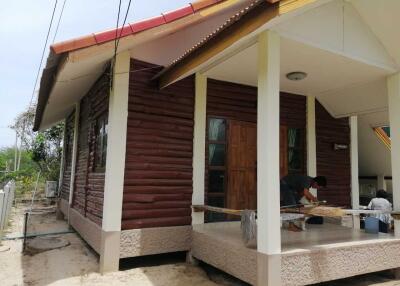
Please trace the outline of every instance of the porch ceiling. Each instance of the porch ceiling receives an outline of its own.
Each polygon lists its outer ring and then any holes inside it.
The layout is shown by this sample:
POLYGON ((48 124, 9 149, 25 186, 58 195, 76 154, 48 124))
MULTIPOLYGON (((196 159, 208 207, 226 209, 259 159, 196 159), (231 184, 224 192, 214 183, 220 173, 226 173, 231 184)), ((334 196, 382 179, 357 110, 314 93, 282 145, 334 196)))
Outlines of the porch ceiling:
MULTIPOLYGON (((390 74, 388 70, 351 59, 347 57, 285 38, 281 38, 281 58, 280 87, 282 91, 298 94, 316 96, 335 117, 346 116, 350 114, 370 112, 372 110, 381 110, 387 107, 385 77, 390 74), (307 78, 301 81, 291 81, 286 78, 286 74, 294 71, 303 71, 307 73, 307 78)), ((243 84, 257 86, 257 54, 258 44, 255 43, 246 49, 208 70, 204 73, 210 78, 243 84)))

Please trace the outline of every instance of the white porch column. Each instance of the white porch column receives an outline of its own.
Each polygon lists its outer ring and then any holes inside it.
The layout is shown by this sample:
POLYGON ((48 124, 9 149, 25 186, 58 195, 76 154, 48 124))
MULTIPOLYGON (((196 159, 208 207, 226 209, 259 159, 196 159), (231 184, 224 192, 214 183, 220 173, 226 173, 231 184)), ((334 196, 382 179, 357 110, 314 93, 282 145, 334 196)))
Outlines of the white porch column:
MULTIPOLYGON (((391 154, 392 174, 393 196, 393 207, 395 211, 400 211, 400 73, 390 76, 387 81, 388 93, 389 113, 391 137, 391 154)), ((400 220, 395 220, 395 235, 400 237, 400 220)))
MULTIPOLYGON (((351 140, 350 152, 351 160, 351 200, 353 209, 359 209, 359 176, 358 153, 358 120, 357 116, 351 116, 349 119, 351 136, 350 134, 351 140)), ((353 228, 358 229, 360 228, 360 219, 359 215, 353 215, 353 228)))
POLYGON ((387 187, 385 177, 385 175, 378 175, 377 178, 377 188, 378 190, 382 189, 386 191, 387 191, 387 187))
POLYGON ((281 265, 280 261, 281 245, 280 218, 280 199, 279 148, 280 108, 279 104, 280 96, 280 39, 279 35, 271 31, 267 31, 260 34, 258 41, 258 96, 257 119, 257 203, 258 219, 257 226, 258 274, 258 286, 264 285, 273 286, 281 284, 281 265))
MULTIPOLYGON (((205 197, 205 149, 206 127, 206 113, 207 91, 207 78, 202 74, 196 72, 195 83, 195 99, 194 122, 193 156, 193 190, 192 205, 204 205, 205 197)), ((204 212, 192 212, 192 224, 200 224, 204 223, 204 212)))
MULTIPOLYGON (((314 177, 317 176, 317 163, 316 142, 316 126, 315 103, 315 97, 311 96, 307 96, 307 172, 308 176, 314 177)), ((311 189, 312 195, 317 196, 317 189, 311 189)))
POLYGON ((125 160, 128 112, 129 87, 130 55, 129 51, 124 51, 116 56, 113 72, 113 85, 110 89, 108 123, 108 134, 107 155, 105 177, 102 229, 102 234, 100 256, 100 270, 102 273, 112 271, 118 271, 120 250, 120 238, 122 211, 125 160))
POLYGON ((72 153, 71 172, 70 181, 69 200, 68 219, 68 223, 69 221, 69 210, 72 206, 73 201, 72 203, 74 189, 74 185, 76 168, 77 151, 78 145, 79 126, 80 110, 80 101, 78 101, 75 106, 75 110, 74 129, 73 142, 72 153))

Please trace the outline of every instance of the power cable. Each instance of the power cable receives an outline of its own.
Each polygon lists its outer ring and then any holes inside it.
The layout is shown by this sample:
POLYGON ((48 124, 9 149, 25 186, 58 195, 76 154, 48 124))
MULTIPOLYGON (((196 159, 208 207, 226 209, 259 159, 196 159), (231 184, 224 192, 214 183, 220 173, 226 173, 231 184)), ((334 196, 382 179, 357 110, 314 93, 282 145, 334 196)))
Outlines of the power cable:
MULTIPOLYGON (((30 110, 32 105, 34 96, 40 73, 43 61, 47 46, 51 30, 53 23, 54 17, 56 10, 58 2, 58 0, 56 0, 54 6, 46 37, 45 43, 43 47, 42 53, 38 69, 36 76, 35 81, 33 88, 32 93, 28 107, 28 111, 30 110)), ((21 144, 20 148, 21 148, 20 153, 21 155, 22 149, 22 145, 25 137, 26 127, 26 123, 27 119, 25 118, 22 129, 21 140, 21 144)), ((19 169, 19 162, 18 165, 17 169, 19 169)), ((19 161, 20 163, 20 159, 19 157, 19 161)))
POLYGON ((124 19, 120 33, 118 37, 117 38, 116 47, 116 51, 118 48, 119 42, 122 35, 123 29, 124 25, 125 27, 126 22, 129 12, 131 4, 131 0, 129 0, 127 8, 124 19))
POLYGON ((43 48, 40 62, 37 73, 31 97, 29 107, 31 106, 35 92, 35 91, 40 73, 45 53, 47 46, 48 41, 51 30, 57 5, 58 1, 59 0, 56 0, 55 3, 52 14, 46 37, 45 43, 43 48))
POLYGON ((65 6, 67 0, 64 0, 61 10, 60 14, 56 28, 52 42, 53 43, 54 43, 59 29, 60 24, 63 14, 65 6))

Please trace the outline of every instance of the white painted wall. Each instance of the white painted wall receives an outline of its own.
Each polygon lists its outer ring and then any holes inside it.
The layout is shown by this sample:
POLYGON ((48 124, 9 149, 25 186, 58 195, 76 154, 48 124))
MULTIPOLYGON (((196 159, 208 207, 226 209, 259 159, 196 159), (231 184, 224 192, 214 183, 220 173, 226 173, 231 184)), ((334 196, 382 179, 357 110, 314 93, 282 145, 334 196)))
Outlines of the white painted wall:
POLYGON ((369 64, 393 70, 396 66, 393 60, 387 52, 385 48, 372 32, 351 3, 341 0, 335 0, 307 12, 281 24, 273 28, 277 31, 284 37, 287 37, 319 48, 324 49, 350 57, 369 64))
POLYGON ((380 112, 362 115, 359 116, 358 124, 359 136, 359 165, 360 169, 359 171, 361 176, 376 176, 384 173, 387 176, 391 176, 391 158, 390 151, 376 135, 372 128, 375 127, 389 124, 388 115, 388 111, 380 112))
MULTIPOLYGON (((389 110, 389 115, 391 130, 391 147, 392 177, 393 199, 393 209, 396 211, 400 211, 400 115, 400 72, 388 78, 387 82, 388 86, 389 110)), ((400 220, 395 220, 395 235, 400 237, 400 220)))

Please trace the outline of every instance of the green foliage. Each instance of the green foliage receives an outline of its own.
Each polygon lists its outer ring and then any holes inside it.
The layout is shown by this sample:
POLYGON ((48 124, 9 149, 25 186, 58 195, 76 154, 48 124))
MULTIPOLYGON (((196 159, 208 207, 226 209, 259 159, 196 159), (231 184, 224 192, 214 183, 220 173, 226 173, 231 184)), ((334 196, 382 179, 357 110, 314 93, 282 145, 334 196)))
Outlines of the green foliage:
POLYGON ((16 182, 18 193, 31 192, 35 185, 39 171, 41 175, 41 186, 46 180, 57 181, 59 176, 62 150, 62 136, 64 128, 64 124, 60 123, 45 131, 39 132, 32 132, 35 112, 35 106, 17 116, 12 126, 21 142, 22 147, 19 154, 17 155, 21 157, 18 171, 14 171, 15 155, 15 148, 6 148, 0 149, 0 183, 13 178, 16 182))
MULTIPOLYGON (((64 127, 64 123, 60 123, 42 132, 32 132, 34 121, 35 107, 31 107, 31 108, 17 116, 12 127, 17 133, 23 144, 24 149, 28 152, 31 161, 37 164, 43 178, 47 180, 57 181, 59 176, 62 148, 61 144, 64 127)), ((22 170, 21 166, 20 170, 22 170)))

